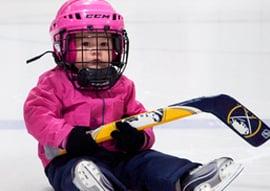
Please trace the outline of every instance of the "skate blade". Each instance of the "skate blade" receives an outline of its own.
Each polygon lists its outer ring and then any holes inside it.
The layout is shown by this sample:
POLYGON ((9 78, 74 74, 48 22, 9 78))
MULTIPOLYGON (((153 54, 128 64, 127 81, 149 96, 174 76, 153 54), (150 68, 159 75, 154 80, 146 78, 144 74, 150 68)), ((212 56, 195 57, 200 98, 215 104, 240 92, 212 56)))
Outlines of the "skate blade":
POLYGON ((226 189, 233 181, 235 178, 239 176, 242 171, 243 171, 244 167, 242 164, 234 164, 235 166, 234 172, 223 180, 222 181, 222 182, 215 187, 208 191, 222 191, 226 189))

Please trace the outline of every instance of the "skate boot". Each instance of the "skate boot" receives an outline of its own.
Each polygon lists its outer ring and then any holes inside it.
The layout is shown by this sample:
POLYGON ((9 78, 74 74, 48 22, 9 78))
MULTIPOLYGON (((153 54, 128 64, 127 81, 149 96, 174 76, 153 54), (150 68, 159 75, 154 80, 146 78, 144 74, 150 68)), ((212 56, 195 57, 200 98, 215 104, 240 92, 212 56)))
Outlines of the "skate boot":
POLYGON ((92 161, 82 160, 76 165, 74 169, 74 173, 73 184, 81 191, 113 191, 113 187, 112 185, 105 176, 104 176, 100 170, 92 161))
POLYGON ((227 157, 223 157, 218 159, 217 159, 205 165, 199 167, 191 171, 189 175, 185 178, 183 182, 181 183, 182 191, 221 191, 225 189, 241 172, 243 169, 243 165, 234 163, 233 159, 227 157))

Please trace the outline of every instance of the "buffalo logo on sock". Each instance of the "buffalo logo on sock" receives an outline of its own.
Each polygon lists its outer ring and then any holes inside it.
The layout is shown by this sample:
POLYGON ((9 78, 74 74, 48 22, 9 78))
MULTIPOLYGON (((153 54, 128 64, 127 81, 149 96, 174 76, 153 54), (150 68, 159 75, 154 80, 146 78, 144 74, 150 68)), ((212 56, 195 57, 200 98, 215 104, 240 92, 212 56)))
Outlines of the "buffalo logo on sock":
POLYGON ((227 119, 227 123, 233 127, 237 132, 246 138, 250 138, 256 135, 260 130, 262 126, 262 122, 254 115, 241 105, 236 105, 229 113, 227 119))

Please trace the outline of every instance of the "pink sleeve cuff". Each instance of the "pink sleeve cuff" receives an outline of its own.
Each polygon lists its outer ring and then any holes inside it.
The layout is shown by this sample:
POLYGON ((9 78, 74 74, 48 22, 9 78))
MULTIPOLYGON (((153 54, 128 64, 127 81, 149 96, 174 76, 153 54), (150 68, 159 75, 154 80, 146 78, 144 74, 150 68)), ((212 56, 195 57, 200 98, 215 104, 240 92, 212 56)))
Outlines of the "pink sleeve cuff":
POLYGON ((145 132, 144 134, 145 138, 145 140, 143 146, 142 145, 141 150, 151 149, 150 148, 152 147, 153 143, 151 143, 149 135, 145 132))

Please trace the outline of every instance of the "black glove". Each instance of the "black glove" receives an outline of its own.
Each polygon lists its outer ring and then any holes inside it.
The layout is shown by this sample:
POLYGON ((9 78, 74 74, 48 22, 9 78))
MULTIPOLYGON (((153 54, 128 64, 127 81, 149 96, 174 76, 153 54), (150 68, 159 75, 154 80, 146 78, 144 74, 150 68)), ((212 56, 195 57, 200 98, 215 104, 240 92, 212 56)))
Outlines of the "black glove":
POLYGON ((100 147, 98 145, 93 139, 89 133, 86 133, 90 130, 88 127, 80 126, 75 126, 71 131, 68 136, 66 144, 66 149, 68 154, 76 156, 85 155, 90 155, 94 153, 99 150, 100 147))
POLYGON ((145 140, 145 136, 144 131, 140 131, 133 127, 129 124, 126 122, 117 122, 116 125, 117 130, 114 130, 111 134, 111 135, 116 142, 116 147, 121 150, 128 153, 135 153, 141 149, 144 144, 145 140))

